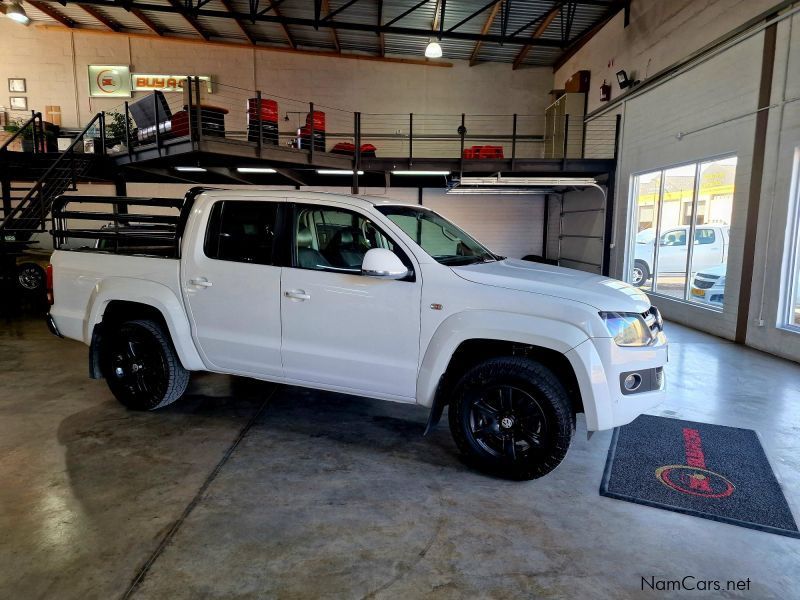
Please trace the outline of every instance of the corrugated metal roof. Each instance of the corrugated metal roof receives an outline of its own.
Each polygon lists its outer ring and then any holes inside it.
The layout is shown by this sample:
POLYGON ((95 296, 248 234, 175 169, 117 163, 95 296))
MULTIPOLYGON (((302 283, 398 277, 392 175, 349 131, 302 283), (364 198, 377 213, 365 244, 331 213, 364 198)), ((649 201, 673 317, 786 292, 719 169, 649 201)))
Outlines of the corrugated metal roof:
MULTIPOLYGON (((194 17, 202 31, 212 39, 243 43, 249 43, 248 36, 258 43, 288 47, 289 35, 300 49, 335 51, 334 30, 342 52, 374 55, 380 53, 380 36, 373 31, 298 25, 240 19, 241 26, 232 18, 204 15, 194 17)), ((548 12, 557 9, 558 13, 540 37, 545 40, 561 42, 557 47, 530 45, 522 65, 553 65, 565 47, 602 20, 608 12, 609 0, 605 3, 566 3, 559 0, 503 0, 504 6, 510 6, 506 33, 529 38, 548 12), (564 39, 568 8, 573 4, 574 12, 568 38, 564 39)), ((397 27, 431 31, 430 35, 384 34, 384 48, 387 55, 421 58, 430 39, 437 37, 433 26, 440 0, 429 1, 393 24, 397 27)), ((492 10, 488 0, 449 0, 446 4, 444 30, 449 29, 479 10, 483 10, 457 28, 458 32, 480 34, 492 10)), ((200 35, 186 17, 178 12, 145 9, 141 12, 166 35, 196 38, 200 35)), ((332 17, 334 21, 377 26, 380 0, 359 0, 332 17)), ((41 0, 55 11, 74 21, 78 28, 107 29, 104 25, 71 0, 65 6, 53 0, 41 0)), ((93 9, 120 25, 122 31, 149 32, 149 28, 131 12, 121 6, 115 7, 91 5, 93 9)), ((501 44, 486 41, 481 46, 477 61, 514 63, 522 47, 517 43, 501 44)), ((471 57, 476 45, 474 40, 444 38, 441 42, 444 59, 465 60, 471 57)), ((314 20, 314 0, 285 0, 279 5, 277 13, 288 18, 314 20)), ((416 4, 420 0, 383 0, 382 23, 388 23, 416 4)), ((184 0, 133 0, 132 5, 156 5, 171 8, 184 6, 184 0)), ((34 21, 55 24, 55 20, 26 3, 28 13, 34 21)), ((201 10, 227 14, 228 9, 222 0, 209 0, 201 10)), ((232 11, 249 14, 250 0, 226 0, 232 11)), ((489 30, 490 35, 501 36, 503 10, 498 10, 489 30)), ((350 0, 329 0, 329 10, 335 12, 350 0)), ((260 0, 260 11, 269 8, 269 0, 260 0)), ((269 9, 266 14, 275 15, 269 9)))

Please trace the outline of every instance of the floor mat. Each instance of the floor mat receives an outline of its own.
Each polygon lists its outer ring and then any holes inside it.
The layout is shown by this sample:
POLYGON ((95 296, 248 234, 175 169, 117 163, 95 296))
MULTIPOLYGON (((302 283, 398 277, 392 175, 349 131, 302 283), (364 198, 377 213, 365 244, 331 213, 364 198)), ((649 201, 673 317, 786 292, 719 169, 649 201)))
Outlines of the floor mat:
POLYGON ((600 490, 601 495, 787 536, 800 537, 796 522, 755 432, 751 430, 644 415, 629 424, 614 431, 600 490))

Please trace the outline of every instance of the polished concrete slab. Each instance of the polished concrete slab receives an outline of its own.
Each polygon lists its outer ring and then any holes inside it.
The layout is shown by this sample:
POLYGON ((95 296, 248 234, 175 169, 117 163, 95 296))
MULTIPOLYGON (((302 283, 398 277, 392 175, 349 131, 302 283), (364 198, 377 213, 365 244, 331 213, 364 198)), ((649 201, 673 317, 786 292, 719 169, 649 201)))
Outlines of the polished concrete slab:
MULTIPOLYGON (((420 437, 427 414, 419 408, 207 374, 194 376, 187 399, 160 412, 145 414, 128 412, 113 399, 103 383, 86 378, 86 347, 50 336, 40 321, 22 320, 0 325, 0 598, 411 598, 654 597, 661 594, 642 588, 642 577, 664 579, 750 580, 750 590, 737 593, 744 598, 789 598, 800 591, 800 541, 602 497, 598 493, 611 432, 600 433, 587 440, 582 419, 571 451, 560 468, 544 479, 527 483, 499 481, 471 471, 460 462, 445 424, 427 438, 420 437)), ((756 429, 797 519, 800 514, 800 366, 675 325, 670 325, 669 399, 655 414, 756 429)))

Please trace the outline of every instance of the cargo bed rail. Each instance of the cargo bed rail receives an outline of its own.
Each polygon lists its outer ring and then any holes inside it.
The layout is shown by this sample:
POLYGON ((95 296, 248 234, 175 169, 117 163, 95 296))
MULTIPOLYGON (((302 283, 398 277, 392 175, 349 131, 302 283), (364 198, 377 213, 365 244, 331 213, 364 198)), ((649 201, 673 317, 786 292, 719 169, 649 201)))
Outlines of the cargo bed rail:
POLYGON ((53 221, 52 235, 54 248, 58 250, 90 250, 119 254, 138 254, 177 258, 180 256, 180 244, 185 224, 195 197, 203 188, 194 188, 184 198, 118 197, 63 195, 55 200, 52 211, 53 221), (74 246, 69 240, 96 240, 92 246, 74 246))

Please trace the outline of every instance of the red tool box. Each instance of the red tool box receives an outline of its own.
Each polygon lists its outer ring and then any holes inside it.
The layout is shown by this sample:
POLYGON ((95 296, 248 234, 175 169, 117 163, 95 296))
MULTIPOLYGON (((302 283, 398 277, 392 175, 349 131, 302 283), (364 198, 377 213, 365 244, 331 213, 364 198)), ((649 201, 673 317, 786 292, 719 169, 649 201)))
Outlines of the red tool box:
POLYGON ((503 146, 483 145, 476 145, 469 148, 465 148, 463 151, 463 159, 503 159, 504 157, 503 146))
MULTIPOLYGON (((330 153, 352 156, 355 154, 355 144, 348 142, 339 142, 333 146, 330 153)), ((361 145, 360 151, 362 157, 376 157, 376 146, 366 143, 361 145)))

